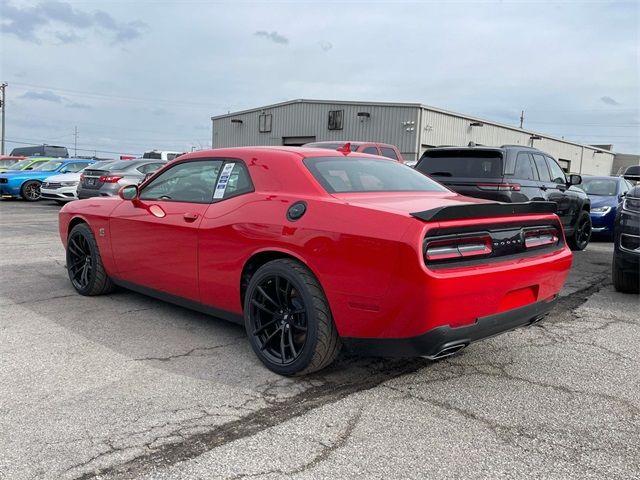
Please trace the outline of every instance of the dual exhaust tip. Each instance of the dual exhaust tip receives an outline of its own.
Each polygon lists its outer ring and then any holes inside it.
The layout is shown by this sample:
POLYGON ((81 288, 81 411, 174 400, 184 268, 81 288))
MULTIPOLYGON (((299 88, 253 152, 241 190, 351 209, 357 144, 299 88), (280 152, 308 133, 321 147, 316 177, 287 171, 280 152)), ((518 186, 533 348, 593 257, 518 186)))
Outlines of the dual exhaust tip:
MULTIPOLYGON (((452 356, 456 354, 468 346, 470 342, 463 342, 445 346, 434 355, 426 355, 422 357, 431 360, 438 360, 452 356)), ((535 317, 531 319, 528 325, 529 326, 535 325, 548 316, 548 312, 535 317)))

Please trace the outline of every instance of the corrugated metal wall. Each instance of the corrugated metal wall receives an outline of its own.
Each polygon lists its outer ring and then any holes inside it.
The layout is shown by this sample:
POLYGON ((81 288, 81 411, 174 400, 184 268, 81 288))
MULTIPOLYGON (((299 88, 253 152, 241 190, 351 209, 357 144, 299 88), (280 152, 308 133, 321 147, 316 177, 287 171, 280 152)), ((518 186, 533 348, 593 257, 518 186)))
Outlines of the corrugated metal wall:
MULTIPOLYGON (((508 144, 531 146, 531 133, 505 127, 485 123, 481 126, 470 126, 475 120, 422 108, 421 144, 420 154, 429 146, 448 145, 465 146, 472 142, 482 145, 497 146, 508 144)), ((565 165, 569 164, 569 170, 574 173, 608 175, 611 171, 614 155, 608 152, 601 152, 596 149, 585 146, 577 145, 539 135, 543 138, 533 140, 533 146, 550 154, 565 165)))
MULTIPOLYGON (((450 145, 465 146, 472 142, 483 145, 496 146, 507 144, 531 145, 531 133, 514 128, 481 122, 484 126, 470 126, 476 120, 448 112, 433 110, 417 105, 406 104, 334 103, 304 100, 292 102, 219 117, 212 120, 212 144, 214 148, 237 146, 262 145, 283 145, 283 137, 315 137, 316 141, 373 141, 394 144, 401 150, 405 161, 417 160, 427 146, 450 145), (343 130, 328 130, 328 118, 330 110, 343 110, 343 130), (272 132, 259 133, 259 116, 263 113, 272 115, 272 132), (359 117, 357 112, 368 112, 370 117, 359 117), (232 119, 241 120, 242 123, 232 123, 232 119)), ((609 175, 612 169, 614 153, 600 151, 591 147, 572 144, 540 135, 541 139, 534 140, 533 146, 551 154, 573 173, 609 175)))
POLYGON ((254 145, 282 145, 283 137, 315 137, 317 141, 374 141, 396 145, 400 150, 406 160, 415 159, 417 152, 417 139, 419 107, 395 106, 379 106, 363 104, 355 105, 297 102, 290 104, 214 119, 212 142, 213 148, 254 145), (328 118, 330 110, 343 110, 343 130, 328 130, 328 118), (259 133, 259 116, 262 112, 272 115, 272 131, 268 133, 259 133), (358 112, 368 112, 370 117, 358 117, 358 112), (231 119, 242 119, 242 124, 232 123, 231 119))

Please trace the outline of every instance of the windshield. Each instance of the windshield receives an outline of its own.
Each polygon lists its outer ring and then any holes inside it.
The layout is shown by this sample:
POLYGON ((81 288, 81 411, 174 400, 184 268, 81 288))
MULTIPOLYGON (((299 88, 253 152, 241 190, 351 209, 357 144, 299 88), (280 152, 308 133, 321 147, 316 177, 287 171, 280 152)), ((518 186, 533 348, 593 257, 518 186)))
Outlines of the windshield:
POLYGON ((503 175, 503 160, 500 152, 492 151, 472 150, 466 151, 455 150, 451 151, 442 151, 426 152, 424 156, 416 168, 420 171, 428 175, 436 177, 489 178, 501 178, 503 175))
POLYGON ((63 162, 59 161, 47 161, 49 162, 44 162, 37 165, 32 169, 35 171, 41 171, 46 172, 55 171, 59 167, 61 166, 63 162))
POLYGON ((615 196, 617 193, 617 180, 611 179, 594 178, 584 177, 580 186, 587 194, 599 196, 615 196))
POLYGON ((382 160, 358 158, 330 157, 312 157, 304 160, 305 164, 319 183, 330 193, 373 192, 444 192, 449 191, 431 179, 409 167, 389 160, 382 160))
POLYGON ((34 161, 30 159, 25 159, 18 162, 12 164, 11 167, 12 170, 20 170, 30 165, 30 164, 34 161))
POLYGON ((15 159, 2 159, 4 160, 0 160, 0 168, 7 168, 17 163, 15 159))

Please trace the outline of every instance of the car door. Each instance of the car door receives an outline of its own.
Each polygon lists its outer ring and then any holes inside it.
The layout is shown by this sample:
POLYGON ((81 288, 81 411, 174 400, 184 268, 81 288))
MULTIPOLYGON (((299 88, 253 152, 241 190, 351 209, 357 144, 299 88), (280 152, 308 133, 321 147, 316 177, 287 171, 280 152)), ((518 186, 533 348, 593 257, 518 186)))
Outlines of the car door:
POLYGON ((557 162, 548 156, 544 156, 546 162, 551 176, 551 183, 547 192, 548 199, 555 202, 558 206, 558 215, 565 226, 566 227, 574 224, 573 219, 579 209, 579 198, 577 194, 569 190, 567 180, 564 172, 557 162))
POLYGON ((527 152, 518 152, 513 165, 513 172, 505 172, 505 183, 507 183, 519 185, 519 189, 512 192, 511 198, 513 202, 524 202, 543 199, 545 198, 541 190, 537 173, 530 154, 527 152))
POLYGON ((110 218, 111 243, 118 277, 122 280, 161 292, 195 301, 200 301, 197 266, 198 254, 198 230, 204 214, 213 200, 216 181, 223 161, 216 159, 203 159, 178 163, 160 174, 142 189, 136 201, 124 201, 115 209, 110 218))

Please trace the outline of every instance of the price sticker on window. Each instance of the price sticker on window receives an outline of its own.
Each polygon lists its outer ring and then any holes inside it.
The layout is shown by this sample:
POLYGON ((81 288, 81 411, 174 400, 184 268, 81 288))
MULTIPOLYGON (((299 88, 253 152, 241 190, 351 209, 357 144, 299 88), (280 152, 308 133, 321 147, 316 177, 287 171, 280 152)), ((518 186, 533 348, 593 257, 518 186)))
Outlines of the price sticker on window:
POLYGON ((229 181, 230 176, 235 166, 235 163, 227 163, 223 168, 217 183, 214 194, 214 199, 218 199, 223 198, 229 181))

